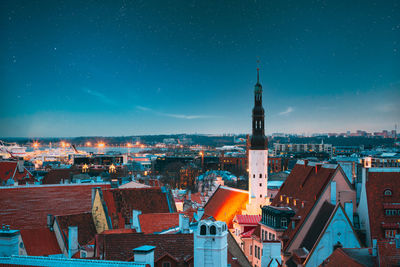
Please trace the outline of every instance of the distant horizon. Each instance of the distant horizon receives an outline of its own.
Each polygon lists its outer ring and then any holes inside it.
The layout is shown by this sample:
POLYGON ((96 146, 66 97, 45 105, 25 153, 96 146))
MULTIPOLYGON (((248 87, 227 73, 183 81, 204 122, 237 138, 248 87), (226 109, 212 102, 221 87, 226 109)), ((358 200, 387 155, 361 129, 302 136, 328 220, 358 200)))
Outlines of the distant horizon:
MULTIPOLYGON (((188 135, 211 136, 242 136, 251 135, 251 133, 224 133, 220 134, 206 133, 160 133, 156 134, 144 134, 122 135, 92 135, 62 136, 18 136, 6 136, 0 137, 0 139, 42 139, 61 139, 84 138, 103 138, 124 137, 124 138, 131 137, 149 136, 153 136, 188 135)), ((353 131, 348 130, 339 132, 324 132, 302 133, 289 133, 281 132, 265 133, 266 136, 271 136, 275 134, 278 134, 308 137, 319 137, 311 135, 316 135, 339 134, 347 134, 347 131, 350 131, 350 133, 356 133, 358 130, 367 132, 368 133, 372 133, 376 132, 381 133, 386 130, 389 132, 396 129, 384 129, 372 131, 364 130, 360 129, 353 131)), ((376 135, 371 137, 377 137, 376 135)), ((351 136, 354 137, 359 137, 357 136, 351 136)))

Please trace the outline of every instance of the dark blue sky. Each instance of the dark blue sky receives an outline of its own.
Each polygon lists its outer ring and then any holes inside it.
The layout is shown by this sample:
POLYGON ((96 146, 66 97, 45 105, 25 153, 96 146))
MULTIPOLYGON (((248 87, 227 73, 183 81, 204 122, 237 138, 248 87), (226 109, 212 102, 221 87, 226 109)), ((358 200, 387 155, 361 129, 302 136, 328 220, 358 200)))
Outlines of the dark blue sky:
POLYGON ((362 129, 369 130, 393 129, 395 124, 400 124, 400 1, 232 1, 130 1, 126 0, 92 1, 31 1, 5 0, 0 2, 0 85, 1 91, 0 118, 0 136, 36 136, 127 135, 169 133, 249 133, 251 129, 251 112, 256 74, 256 59, 260 57, 261 79, 264 90, 264 107, 266 111, 266 132, 308 133, 315 132, 333 132, 362 129))

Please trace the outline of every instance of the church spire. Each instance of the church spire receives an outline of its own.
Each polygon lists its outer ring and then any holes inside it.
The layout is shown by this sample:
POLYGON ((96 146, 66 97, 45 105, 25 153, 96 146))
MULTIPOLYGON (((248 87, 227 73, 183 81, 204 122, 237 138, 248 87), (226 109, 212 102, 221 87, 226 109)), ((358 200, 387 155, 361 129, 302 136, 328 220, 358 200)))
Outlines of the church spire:
POLYGON ((266 138, 264 132, 264 110, 262 104, 262 86, 259 80, 259 68, 257 68, 257 82, 254 89, 254 107, 252 113, 252 130, 251 145, 251 149, 263 150, 267 149, 267 145, 266 138))

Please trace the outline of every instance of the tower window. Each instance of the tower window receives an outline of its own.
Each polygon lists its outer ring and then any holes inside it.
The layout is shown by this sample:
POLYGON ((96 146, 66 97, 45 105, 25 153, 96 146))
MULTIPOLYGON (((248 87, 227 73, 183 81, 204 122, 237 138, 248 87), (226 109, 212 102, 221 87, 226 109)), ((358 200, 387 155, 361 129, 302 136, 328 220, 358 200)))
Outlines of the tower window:
POLYGON ((261 186, 259 187, 262 187, 262 183, 258 184, 261 186))
POLYGON ((386 189, 384 192, 384 195, 387 196, 391 196, 392 195, 392 191, 390 189, 386 189))
POLYGON ((216 228, 213 224, 210 228, 210 234, 212 235, 216 235, 216 228))
POLYGON ((202 225, 200 229, 200 235, 206 235, 206 226, 204 225, 202 225))
POLYGON ((260 198, 262 198, 262 194, 260 194, 260 198))
POLYGON ((255 178, 255 174, 253 174, 253 178, 255 178))
POLYGON ((262 178, 262 174, 260 172, 260 178, 262 178))

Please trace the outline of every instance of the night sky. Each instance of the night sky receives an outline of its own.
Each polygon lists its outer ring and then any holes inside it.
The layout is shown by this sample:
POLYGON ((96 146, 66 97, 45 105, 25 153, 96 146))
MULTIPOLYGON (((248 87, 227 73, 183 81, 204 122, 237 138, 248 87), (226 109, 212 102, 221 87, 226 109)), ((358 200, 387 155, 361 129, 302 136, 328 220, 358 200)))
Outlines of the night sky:
POLYGON ((266 113, 266 132, 303 133, 393 129, 400 121, 400 1, 282 1, 232 1, 130 1, 126 0, 92 1, 34 1, 2 0, 0 4, 0 137, 19 137, 161 134, 176 133, 250 133, 254 85, 256 81, 257 58, 260 58, 260 76, 266 113))

